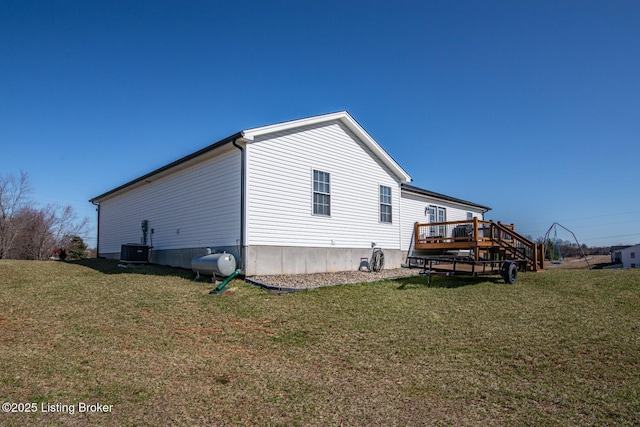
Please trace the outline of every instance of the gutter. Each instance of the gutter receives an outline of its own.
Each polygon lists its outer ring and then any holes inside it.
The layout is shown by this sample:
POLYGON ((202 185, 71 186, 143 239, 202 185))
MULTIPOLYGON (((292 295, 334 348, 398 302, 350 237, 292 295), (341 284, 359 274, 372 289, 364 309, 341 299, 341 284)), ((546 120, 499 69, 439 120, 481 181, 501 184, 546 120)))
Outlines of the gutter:
POLYGON ((97 216, 97 227, 96 248, 96 258, 100 258, 99 253, 100 233, 100 206, 99 202, 95 202, 94 200, 91 200, 91 203, 96 206, 97 216))
POLYGON ((241 165, 240 172, 241 176, 240 183, 241 187, 240 194, 240 232, 239 236, 240 241, 239 254, 239 262, 241 270, 245 270, 244 260, 245 258, 245 214, 246 210, 245 195, 245 162, 246 156, 245 149, 241 146, 237 144, 237 140, 242 137, 242 133, 232 141, 233 146, 239 149, 241 153, 241 165))

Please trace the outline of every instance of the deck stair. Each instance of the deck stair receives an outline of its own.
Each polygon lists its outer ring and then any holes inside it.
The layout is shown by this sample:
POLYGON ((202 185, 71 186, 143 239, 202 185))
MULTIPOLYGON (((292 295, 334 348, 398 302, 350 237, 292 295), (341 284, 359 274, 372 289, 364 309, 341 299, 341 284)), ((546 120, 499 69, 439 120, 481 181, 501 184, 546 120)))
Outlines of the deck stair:
POLYGON ((516 262, 520 271, 538 271, 544 269, 544 249, 542 244, 537 244, 516 232, 513 224, 508 225, 500 222, 484 221, 474 217, 472 220, 430 223, 414 223, 414 249, 418 252, 443 255, 463 251, 467 251, 472 261, 476 263, 491 261, 499 262, 506 261, 516 262))

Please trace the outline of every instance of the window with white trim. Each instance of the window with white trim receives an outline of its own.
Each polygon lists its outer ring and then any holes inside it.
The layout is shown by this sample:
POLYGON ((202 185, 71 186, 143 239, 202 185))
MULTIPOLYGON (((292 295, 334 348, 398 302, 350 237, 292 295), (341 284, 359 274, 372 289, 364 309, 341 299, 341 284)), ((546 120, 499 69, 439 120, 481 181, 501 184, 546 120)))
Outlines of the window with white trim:
MULTIPOLYGON (((446 208, 431 205, 427 207, 427 212, 429 223, 437 223, 446 221, 446 208)), ((445 224, 437 226, 429 226, 429 233, 430 237, 444 237, 446 232, 446 226, 445 224)))
POLYGON ((379 188, 380 217, 380 222, 388 223, 392 223, 392 192, 391 187, 380 185, 379 188))
MULTIPOLYGON (((428 222, 431 223, 435 223, 436 221, 436 207, 432 205, 429 205, 427 209, 428 222)), ((432 237, 436 235, 436 230, 435 226, 430 226, 429 229, 429 237, 432 237)))
MULTIPOLYGON (((440 222, 445 222, 446 220, 446 209, 438 206, 437 211, 437 221, 440 222)), ((446 224, 445 226, 444 224, 439 226, 439 236, 444 237, 446 236, 446 224)))
POLYGON ((330 190, 330 174, 326 172, 313 169, 313 214, 317 215, 330 216, 330 201, 331 197, 330 190))

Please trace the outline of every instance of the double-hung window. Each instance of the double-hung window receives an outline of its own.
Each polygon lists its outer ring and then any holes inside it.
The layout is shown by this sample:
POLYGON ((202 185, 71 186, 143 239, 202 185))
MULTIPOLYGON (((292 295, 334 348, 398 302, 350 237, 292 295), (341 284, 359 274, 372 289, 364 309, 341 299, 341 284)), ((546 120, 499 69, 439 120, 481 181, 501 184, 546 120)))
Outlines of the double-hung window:
MULTIPOLYGON (((427 210, 428 222, 431 223, 435 223, 436 221, 436 206, 428 206, 427 210)), ((434 226, 430 226, 429 229, 429 237, 435 237, 436 235, 436 227, 434 226)))
POLYGON ((392 198, 391 187, 380 185, 379 190, 380 214, 380 222, 387 223, 392 223, 392 198))
MULTIPOLYGON (((437 218, 438 222, 442 222, 441 223, 446 221, 446 209, 441 207, 437 207, 437 213, 438 217, 437 218)), ((444 237, 446 236, 446 225, 442 223, 439 227, 439 236, 444 237)))
POLYGON ((313 214, 317 215, 330 216, 330 201, 331 197, 330 190, 330 175, 328 172, 324 172, 317 170, 313 170, 313 214))
MULTIPOLYGON (((429 218, 429 223, 440 223, 446 221, 446 208, 430 205, 427 209, 427 214, 429 218)), ((431 237, 444 237, 446 232, 446 224, 442 224, 437 226, 429 226, 429 233, 431 237)))

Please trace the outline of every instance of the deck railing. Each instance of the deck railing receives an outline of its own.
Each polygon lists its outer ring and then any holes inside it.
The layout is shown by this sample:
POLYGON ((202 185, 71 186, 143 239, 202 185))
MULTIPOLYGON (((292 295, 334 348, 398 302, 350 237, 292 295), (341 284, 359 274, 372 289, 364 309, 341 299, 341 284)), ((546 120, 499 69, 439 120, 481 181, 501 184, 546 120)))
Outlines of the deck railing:
POLYGON ((543 260, 542 247, 517 233, 513 224, 502 224, 501 222, 485 221, 476 218, 469 220, 428 223, 415 223, 414 234, 416 249, 473 250, 472 255, 477 262, 482 251, 495 250, 502 250, 506 259, 513 259, 528 263, 528 269, 537 270, 543 268, 543 260))

